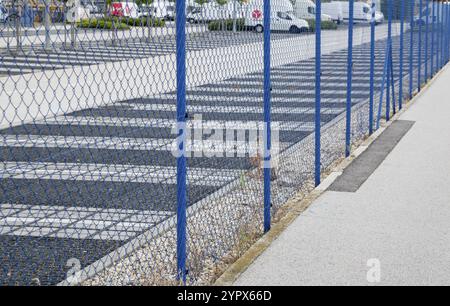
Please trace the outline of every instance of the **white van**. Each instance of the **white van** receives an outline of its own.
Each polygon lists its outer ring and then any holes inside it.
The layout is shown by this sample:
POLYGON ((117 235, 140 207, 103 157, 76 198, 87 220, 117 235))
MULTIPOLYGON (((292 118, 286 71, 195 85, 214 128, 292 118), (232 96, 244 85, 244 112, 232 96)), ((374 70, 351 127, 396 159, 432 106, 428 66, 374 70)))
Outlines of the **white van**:
POLYGON ((84 7, 73 5, 77 3, 75 2, 66 1, 67 8, 67 12, 65 14, 65 20, 70 23, 78 22, 84 19, 90 19, 90 13, 88 9, 84 7))
POLYGON ((322 13, 330 16, 333 22, 339 24, 343 23, 344 20, 343 5, 341 2, 332 2, 328 3, 322 3, 322 13))
MULTIPOLYGON (((309 31, 309 25, 307 21, 296 17, 293 13, 293 7, 289 0, 281 0, 277 2, 273 1, 271 7, 271 30, 276 31, 288 31, 292 33, 296 33, 309 31)), ((254 0, 247 4, 243 7, 244 13, 245 26, 253 28, 256 32, 260 33, 263 32, 264 26, 263 28, 264 18, 263 13, 264 9, 263 4, 263 0, 254 0)))
MULTIPOLYGON (((316 7, 315 3, 310 0, 292 0, 293 6, 293 11, 295 16, 302 19, 315 19, 316 17, 316 7)), ((332 21, 332 20, 331 16, 322 12, 321 17, 323 22, 324 21, 332 21)))
POLYGON ((170 21, 174 21, 175 19, 175 13, 176 7, 175 9, 175 4, 172 3, 166 7, 166 16, 163 18, 170 21))
POLYGON ((207 23, 211 21, 221 20, 225 20, 231 18, 231 12, 228 11, 227 6, 220 6, 219 4, 212 2, 200 6, 192 7, 186 17, 187 22, 192 23, 207 23))
POLYGON ((175 12, 174 4, 166 0, 157 0, 159 1, 154 1, 149 5, 142 5, 140 10, 141 14, 141 16, 145 16, 149 15, 154 18, 169 20, 174 20, 174 15, 175 17, 174 10, 175 12))
MULTIPOLYGON (((358 23, 365 24, 370 23, 372 19, 372 12, 371 7, 369 4, 361 2, 354 2, 354 23, 358 23)), ((348 2, 343 2, 341 1, 343 13, 343 17, 344 21, 349 22, 349 6, 348 2)), ((375 15, 375 23, 378 24, 382 23, 384 20, 384 14, 376 10, 375 15)))
POLYGON ((8 16, 8 12, 6 8, 1 4, 0 5, 0 23, 5 23, 6 21, 8 16))
POLYGON ((445 3, 439 4, 441 3, 436 3, 430 2, 428 8, 424 5, 424 7, 422 13, 422 18, 420 18, 420 14, 418 13, 414 18, 415 24, 417 25, 421 24, 422 26, 426 25, 428 18, 428 22, 430 25, 434 22, 435 23, 443 17, 439 16, 438 15, 438 5, 441 5, 440 12, 442 15, 442 8, 446 9, 445 8, 445 3), (434 8, 434 14, 433 11, 433 6, 434 8))

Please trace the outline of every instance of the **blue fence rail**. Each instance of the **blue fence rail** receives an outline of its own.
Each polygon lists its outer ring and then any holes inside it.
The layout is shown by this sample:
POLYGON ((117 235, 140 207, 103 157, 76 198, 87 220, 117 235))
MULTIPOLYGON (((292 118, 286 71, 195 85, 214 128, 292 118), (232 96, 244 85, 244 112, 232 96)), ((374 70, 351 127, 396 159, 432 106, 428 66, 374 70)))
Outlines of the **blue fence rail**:
POLYGON ((238 257, 259 237, 270 230, 273 223, 285 213, 287 201, 294 196, 302 197, 320 184, 323 176, 336 162, 351 155, 353 148, 401 110, 450 60, 450 13, 448 1, 418 0, 382 1, 380 6, 351 0, 341 5, 348 5, 348 16, 336 14, 325 1, 253 0, 248 2, 212 0, 201 5, 193 1, 176 1, 173 6, 159 1, 146 5, 142 2, 84 3, 69 1, 64 5, 47 2, 35 7, 19 1, 3 1, 0 18, 0 165, 0 284, 10 285, 23 284, 208 284, 214 281, 227 264, 238 257), (26 25, 21 21, 30 10, 36 14, 26 25))

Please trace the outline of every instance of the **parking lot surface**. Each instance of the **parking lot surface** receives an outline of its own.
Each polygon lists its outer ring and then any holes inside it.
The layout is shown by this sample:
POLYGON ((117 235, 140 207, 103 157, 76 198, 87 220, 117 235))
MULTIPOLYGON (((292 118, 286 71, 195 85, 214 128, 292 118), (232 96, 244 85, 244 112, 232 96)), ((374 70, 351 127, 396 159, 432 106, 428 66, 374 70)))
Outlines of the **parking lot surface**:
MULTIPOLYGON (((174 125, 176 96, 173 91, 152 97, 122 101, 109 105, 85 109, 59 116, 0 130, 1 185, 0 254, 3 265, 0 271, 0 284, 31 284, 35 278, 42 284, 54 284, 64 280, 67 260, 77 258, 84 267, 174 215, 176 211, 176 160, 171 151, 175 135, 171 132, 174 125)), ((262 122, 263 73, 259 72, 240 75, 218 82, 191 88, 187 91, 187 109, 190 120, 196 114, 201 114, 205 124, 218 125, 229 123, 238 126, 244 121, 262 122)), ((280 140, 282 149, 289 148, 313 132, 314 114, 314 58, 277 67, 272 69, 272 121, 280 125, 280 140)), ((53 69, 74 63, 85 64, 116 60, 125 56, 135 57, 174 52, 175 41, 169 41, 149 47, 137 43, 123 47, 117 46, 106 49, 83 44, 76 50, 63 50, 56 58, 51 54, 47 57, 31 55, 23 58, 15 57, 4 57, 9 66, 2 66, 2 73, 22 73, 40 69, 53 69)), ((253 168, 248 158, 230 157, 188 157, 188 199, 192 205, 237 179, 242 172, 253 168)), ((346 93, 345 79, 347 50, 346 49, 323 56, 322 83, 322 123, 327 124, 345 111, 346 93)), ((369 99, 369 44, 361 44, 354 49, 353 104, 363 103, 369 99)), ((214 39, 203 40, 201 34, 188 42, 188 50, 214 48, 223 44, 220 35, 213 34, 214 39)), ((383 56, 377 56, 375 79, 377 89, 381 81, 383 56)), ((238 37, 237 44, 262 38, 249 33, 238 37)), ((378 40, 376 46, 376 54, 384 54, 385 40, 378 40)), ((398 48, 398 39, 393 43, 398 48)))

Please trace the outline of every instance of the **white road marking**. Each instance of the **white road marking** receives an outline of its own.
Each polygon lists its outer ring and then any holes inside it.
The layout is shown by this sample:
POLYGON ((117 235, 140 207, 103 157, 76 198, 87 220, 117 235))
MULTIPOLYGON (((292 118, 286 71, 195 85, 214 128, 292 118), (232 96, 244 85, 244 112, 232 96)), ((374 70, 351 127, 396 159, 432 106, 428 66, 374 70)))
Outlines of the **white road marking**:
POLYGON ((66 148, 83 149, 81 148, 92 149, 102 149, 125 150, 171 150, 174 145, 174 139, 135 138, 119 137, 98 137, 76 136, 37 135, 0 135, 0 146, 21 147, 31 147, 66 148))
MULTIPOLYGON (((86 181, 97 181, 131 183, 134 182, 160 184, 176 184, 176 167, 160 166, 145 166, 110 164, 65 163, 37 162, 0 162, 0 178, 23 179, 36 179, 86 181)), ((190 168, 187 175, 188 184, 200 186, 219 186, 232 181, 241 175, 244 170, 206 168, 190 168)))
POLYGON ((79 207, 54 206, 46 205, 29 205, 5 203, 0 205, 0 233, 3 235, 18 236, 51 237, 75 239, 125 240, 133 237, 157 224, 173 214, 173 212, 167 211, 159 211, 128 209, 89 208, 79 207))
MULTIPOLYGON (((168 128, 172 128, 177 125, 174 119, 166 119, 115 117, 85 116, 61 116, 34 122, 38 124, 77 125, 102 126, 133 127, 145 127, 168 128)), ((264 124, 262 121, 237 121, 215 120, 202 120, 203 128, 214 129, 226 129, 247 130, 252 129, 256 126, 261 129, 264 124)), ((310 132, 314 130, 314 126, 313 122, 303 121, 272 121, 273 125, 278 127, 280 131, 301 131, 310 132)), ((188 128, 193 126, 193 121, 188 119, 187 124, 188 128)))
MULTIPOLYGON (((16 147, 23 148, 65 148, 73 150, 82 149, 105 149, 116 150, 167 151, 171 152, 177 149, 176 139, 133 138, 109 137, 62 136, 34 135, 2 135, 0 138, 0 146, 16 147)), ((239 154, 248 155, 254 153, 257 147, 257 138, 253 142, 241 141, 237 141, 211 140, 207 139, 197 140, 188 139, 186 143, 186 151, 195 153, 199 152, 214 153, 222 152, 225 154, 239 154)), ((290 143, 278 143, 277 145, 282 149, 290 145, 290 143)), ((226 130, 223 130, 224 139, 226 140, 226 130)), ((276 125, 273 125, 272 131, 276 130, 276 125)), ((233 133, 231 137, 235 137, 235 133, 233 133)), ((205 131, 205 126, 202 131, 205 131)), ((259 135, 255 134, 256 138, 259 135)), ((260 132, 262 135, 262 128, 260 132)))
MULTIPOLYGON (((263 107, 241 106, 230 106, 224 105, 220 106, 216 105, 187 105, 187 112, 211 113, 209 112, 218 113, 224 113, 228 114, 233 113, 250 113, 263 114, 263 107)), ((176 105, 170 104, 151 104, 129 103, 121 103, 121 106, 132 110, 155 111, 165 111, 176 112, 176 105)), ((312 107, 272 107, 271 112, 273 114, 314 114, 316 110, 312 107)), ((339 114, 345 109, 343 108, 334 108, 326 109, 327 113, 339 114)))

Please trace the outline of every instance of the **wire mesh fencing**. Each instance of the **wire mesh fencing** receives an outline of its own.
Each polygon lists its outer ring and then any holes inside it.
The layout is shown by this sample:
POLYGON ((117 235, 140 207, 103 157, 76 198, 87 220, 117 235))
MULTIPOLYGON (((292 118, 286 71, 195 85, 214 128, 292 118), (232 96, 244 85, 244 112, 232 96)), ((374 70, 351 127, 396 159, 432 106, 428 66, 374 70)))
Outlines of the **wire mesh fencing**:
POLYGON ((351 154, 358 144, 389 120, 449 61, 450 30, 448 1, 417 0, 381 1, 238 0, 180 1, 147 0, 115 2, 111 1, 3 0, 0 5, 0 146, 1 152, 0 201, 0 283, 4 285, 142 285, 209 284, 289 210, 288 200, 305 197, 337 163, 351 154))

